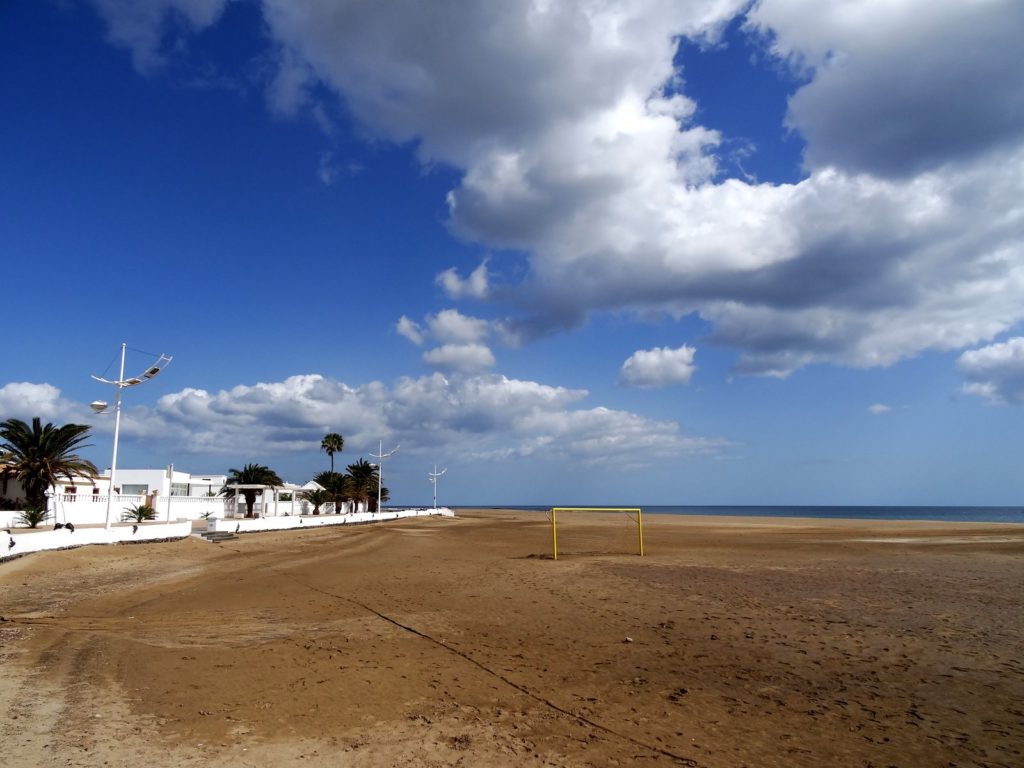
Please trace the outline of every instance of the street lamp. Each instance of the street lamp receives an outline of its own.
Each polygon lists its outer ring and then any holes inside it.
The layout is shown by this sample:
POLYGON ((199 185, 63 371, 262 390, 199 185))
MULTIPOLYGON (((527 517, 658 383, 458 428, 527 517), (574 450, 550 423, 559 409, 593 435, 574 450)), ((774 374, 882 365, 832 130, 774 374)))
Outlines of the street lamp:
POLYGON ((446 468, 441 470, 441 473, 437 472, 437 468, 435 463, 433 472, 428 474, 428 476, 433 485, 433 507, 435 511, 437 508, 437 484, 438 478, 444 474, 447 470, 446 468))
POLYGON ((377 512, 381 512, 381 491, 383 479, 383 459, 391 456, 398 451, 400 445, 396 445, 396 447, 385 454, 382 448, 382 440, 379 443, 379 453, 375 455, 371 453, 370 456, 378 459, 378 499, 377 512))
MULTIPOLYGON (((111 529, 111 508, 114 488, 117 460, 122 392, 124 388, 141 384, 155 376, 172 361, 172 357, 161 354, 155 363, 138 376, 127 379, 124 376, 126 348, 126 343, 122 343, 119 378, 115 380, 109 380, 94 375, 90 377, 99 382, 114 385, 117 389, 115 403, 115 419, 111 468, 106 511, 106 529, 111 529)), ((98 400, 91 403, 90 407, 98 414, 106 413, 108 406, 107 402, 98 400)))

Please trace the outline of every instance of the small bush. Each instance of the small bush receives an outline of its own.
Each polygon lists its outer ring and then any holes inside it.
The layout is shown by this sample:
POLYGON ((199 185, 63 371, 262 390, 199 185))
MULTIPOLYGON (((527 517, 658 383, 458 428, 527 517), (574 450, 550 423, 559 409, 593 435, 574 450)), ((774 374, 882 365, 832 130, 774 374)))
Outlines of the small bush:
POLYGON ((156 512, 154 508, 146 504, 136 504, 124 511, 122 515, 122 521, 127 522, 141 522, 149 520, 154 520, 156 517, 156 512))
POLYGON ((48 519, 50 515, 45 509, 40 508, 32 509, 30 508, 23 511, 17 519, 17 524, 21 526, 25 526, 33 529, 48 519))

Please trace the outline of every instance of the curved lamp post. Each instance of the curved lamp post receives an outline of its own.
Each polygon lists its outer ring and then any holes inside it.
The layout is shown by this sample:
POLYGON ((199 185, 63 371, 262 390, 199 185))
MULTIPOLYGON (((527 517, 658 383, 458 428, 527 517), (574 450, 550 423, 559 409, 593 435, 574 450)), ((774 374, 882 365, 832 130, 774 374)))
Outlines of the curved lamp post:
MULTIPOLYGON (((162 354, 155 363, 138 376, 127 379, 124 376, 126 348, 126 343, 122 343, 119 378, 115 380, 109 380, 94 375, 90 377, 102 383, 114 385, 117 389, 115 403, 115 419, 111 468, 106 511, 106 529, 111 529, 111 508, 114 488, 117 460, 122 392, 123 388, 139 385, 154 377, 171 362, 172 357, 162 354)), ((99 400, 91 403, 90 408, 99 415, 107 412, 108 403, 99 400)))
POLYGON ((435 511, 437 508, 437 482, 439 477, 446 473, 447 469, 442 469, 441 472, 437 472, 437 468, 435 463, 433 472, 428 474, 429 479, 433 486, 433 507, 435 511))
POLYGON ((372 457, 378 459, 377 468, 378 466, 378 504, 376 512, 380 514, 381 508, 381 491, 383 480, 383 459, 391 456, 398 451, 400 445, 396 445, 396 447, 385 454, 382 448, 382 441, 379 441, 379 454, 368 454, 372 457))

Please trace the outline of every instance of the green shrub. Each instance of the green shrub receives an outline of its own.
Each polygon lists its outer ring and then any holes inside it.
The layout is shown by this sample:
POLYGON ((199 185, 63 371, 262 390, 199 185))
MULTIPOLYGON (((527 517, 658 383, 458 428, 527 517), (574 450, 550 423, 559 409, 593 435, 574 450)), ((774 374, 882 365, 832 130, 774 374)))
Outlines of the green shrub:
POLYGON ((49 517, 49 513, 44 508, 30 508, 23 511, 17 520, 17 525, 24 526, 35 529, 40 524, 46 521, 49 517))
POLYGON ((124 511, 122 515, 122 521, 129 522, 141 522, 149 520, 154 520, 156 517, 156 512, 154 508, 146 504, 137 504, 124 511))

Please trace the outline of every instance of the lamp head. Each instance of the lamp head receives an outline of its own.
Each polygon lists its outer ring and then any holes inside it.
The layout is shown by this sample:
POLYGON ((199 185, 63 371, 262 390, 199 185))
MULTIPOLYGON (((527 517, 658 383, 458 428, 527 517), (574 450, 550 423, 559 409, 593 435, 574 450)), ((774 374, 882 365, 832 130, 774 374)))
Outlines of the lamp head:
POLYGON ((106 412, 108 407, 108 403, 104 401, 98 400, 90 403, 90 408, 97 414, 102 414, 106 412))

